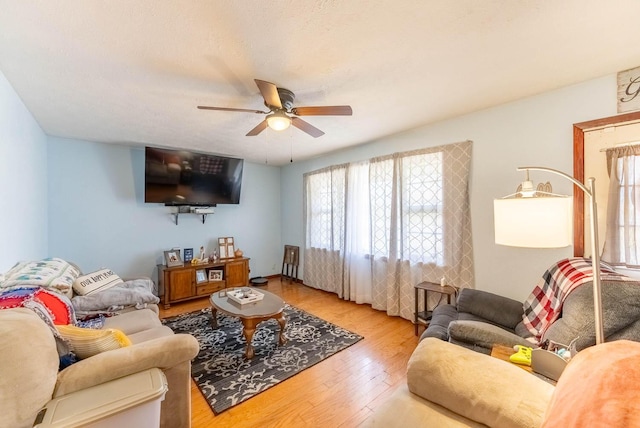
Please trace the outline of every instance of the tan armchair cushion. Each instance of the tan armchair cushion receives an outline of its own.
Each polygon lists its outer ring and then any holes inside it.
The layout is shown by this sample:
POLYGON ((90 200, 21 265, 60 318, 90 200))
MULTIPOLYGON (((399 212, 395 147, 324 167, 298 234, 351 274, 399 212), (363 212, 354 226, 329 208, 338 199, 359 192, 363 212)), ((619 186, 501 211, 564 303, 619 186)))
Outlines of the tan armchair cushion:
POLYGON ((538 427, 542 422, 545 410, 555 387, 510 363, 434 338, 426 338, 421 341, 409 360, 407 378, 409 390, 414 393, 453 412, 491 427, 538 427))
POLYGON ((0 310, 0 374, 0 406, 2 410, 0 417, 0 426, 13 427, 31 427, 39 410, 51 399, 55 384, 59 363, 59 359, 54 338, 49 327, 31 309, 21 308, 0 310))

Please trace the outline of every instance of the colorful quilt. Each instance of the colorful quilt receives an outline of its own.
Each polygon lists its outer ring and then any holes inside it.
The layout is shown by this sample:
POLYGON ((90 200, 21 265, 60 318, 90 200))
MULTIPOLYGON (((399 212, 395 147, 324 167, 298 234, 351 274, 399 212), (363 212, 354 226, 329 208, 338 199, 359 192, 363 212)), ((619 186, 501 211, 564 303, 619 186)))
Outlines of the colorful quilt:
POLYGON ((0 291, 4 291, 17 288, 32 287, 41 287, 70 296, 73 283, 80 273, 76 267, 69 263, 59 258, 46 258, 38 261, 27 261, 19 262, 7 272, 3 276, 0 280, 0 291))
MULTIPOLYGON (((540 344, 542 337, 551 324, 559 318, 564 300, 577 287, 593 280, 592 259, 576 257, 561 260, 548 269, 537 284, 532 293, 524 303, 523 307, 524 311, 523 320, 525 326, 534 336, 540 344)), ((631 278, 617 272, 608 264, 600 262, 601 280, 618 281, 636 281, 631 278)))

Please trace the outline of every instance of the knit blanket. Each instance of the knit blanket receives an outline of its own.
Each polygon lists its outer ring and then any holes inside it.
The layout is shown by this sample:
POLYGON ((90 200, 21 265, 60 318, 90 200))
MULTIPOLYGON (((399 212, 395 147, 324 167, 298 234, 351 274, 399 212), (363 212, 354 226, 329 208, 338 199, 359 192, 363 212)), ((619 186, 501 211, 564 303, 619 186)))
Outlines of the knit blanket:
MULTIPOLYGON (((567 296, 578 287, 593 280, 593 273, 592 260, 581 257, 562 259, 547 269, 531 294, 523 304, 523 322, 525 326, 534 336, 539 345, 545 332, 560 316, 563 304, 567 296)), ((636 281, 631 278, 614 271, 612 267, 602 261, 600 266, 601 280, 618 281, 636 281)))

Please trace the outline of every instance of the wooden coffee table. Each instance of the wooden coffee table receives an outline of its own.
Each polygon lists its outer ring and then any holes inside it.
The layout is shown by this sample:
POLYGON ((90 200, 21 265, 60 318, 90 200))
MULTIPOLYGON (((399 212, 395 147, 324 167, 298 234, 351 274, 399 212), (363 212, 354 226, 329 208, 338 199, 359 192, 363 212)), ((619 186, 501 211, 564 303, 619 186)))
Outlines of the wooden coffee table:
POLYGON ((285 303, 278 295, 260 289, 260 293, 264 294, 264 298, 259 301, 242 305, 228 298, 225 290, 211 294, 210 298, 212 317, 212 324, 214 328, 218 328, 217 319, 217 312, 219 311, 230 316, 238 317, 241 321, 243 325, 243 334, 246 340, 247 344, 245 351, 245 355, 248 360, 254 357, 254 350, 252 344, 252 338, 259 323, 271 319, 275 319, 280 326, 278 344, 283 345, 287 342, 284 333, 286 325, 286 319, 283 313, 285 303))

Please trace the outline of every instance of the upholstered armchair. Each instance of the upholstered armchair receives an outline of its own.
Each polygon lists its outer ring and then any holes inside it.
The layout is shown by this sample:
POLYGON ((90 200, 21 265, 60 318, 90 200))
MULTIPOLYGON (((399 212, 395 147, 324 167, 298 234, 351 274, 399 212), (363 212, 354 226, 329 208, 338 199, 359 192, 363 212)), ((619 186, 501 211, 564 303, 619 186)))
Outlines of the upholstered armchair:
POLYGON ((154 368, 161 369, 166 378, 168 390, 161 404, 160 427, 189 427, 191 423, 190 367, 192 358, 198 353, 199 345, 193 336, 185 334, 174 334, 168 327, 162 326, 156 314, 148 309, 140 310, 109 318, 106 327, 118 329, 126 334, 133 345, 105 351, 81 360, 59 371, 60 359, 59 346, 50 327, 31 310, 26 308, 0 309, 0 427, 20 428, 33 426, 37 414, 50 400, 154 368))

